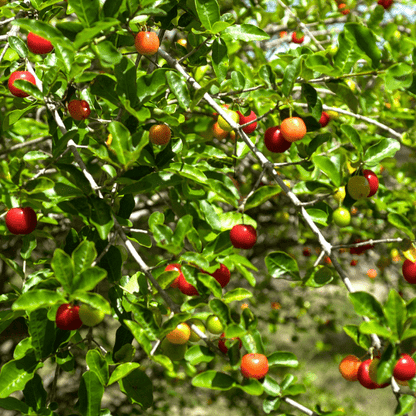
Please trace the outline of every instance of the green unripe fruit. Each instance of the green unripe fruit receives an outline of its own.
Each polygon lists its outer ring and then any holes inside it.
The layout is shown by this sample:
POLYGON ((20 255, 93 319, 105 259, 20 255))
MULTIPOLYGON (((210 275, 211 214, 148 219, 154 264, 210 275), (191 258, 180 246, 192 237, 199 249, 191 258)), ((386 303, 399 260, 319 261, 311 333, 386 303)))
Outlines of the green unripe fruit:
POLYGON ((79 317, 84 325, 90 326, 91 327, 96 325, 102 322, 103 318, 104 320, 105 313, 98 309, 94 308, 87 304, 84 304, 80 306, 79 313, 79 317))
MULTIPOLYGON (((221 116, 219 116, 218 119, 218 123, 220 128, 228 132, 232 131, 233 129, 225 119, 221 116)), ((224 111, 235 123, 239 123, 239 116, 237 112, 230 110, 224 110, 224 111)))
MULTIPOLYGON (((202 321, 201 321, 197 319, 193 319, 189 322, 194 325, 204 333, 205 333, 205 327, 202 321)), ((191 328, 191 334, 189 340, 189 341, 193 342, 197 342, 201 339, 191 328)))
POLYGON ((185 354, 187 350, 187 345, 185 344, 173 344, 170 342, 165 338, 161 343, 160 347, 164 355, 168 357, 173 361, 179 361, 183 359, 185 354))
POLYGON ((349 225, 351 221, 351 217, 350 213, 347 209, 343 207, 338 207, 333 213, 333 220, 336 225, 340 227, 344 227, 349 225))
POLYGON ((206 325, 207 323, 207 329, 213 334, 221 334, 223 331, 224 333, 224 328, 221 322, 218 317, 219 316, 211 315, 207 318, 206 325))
POLYGON ((348 194, 354 199, 356 200, 360 199, 365 198, 369 195, 370 191, 370 186, 368 180, 363 176, 354 176, 349 179, 347 187, 348 194))

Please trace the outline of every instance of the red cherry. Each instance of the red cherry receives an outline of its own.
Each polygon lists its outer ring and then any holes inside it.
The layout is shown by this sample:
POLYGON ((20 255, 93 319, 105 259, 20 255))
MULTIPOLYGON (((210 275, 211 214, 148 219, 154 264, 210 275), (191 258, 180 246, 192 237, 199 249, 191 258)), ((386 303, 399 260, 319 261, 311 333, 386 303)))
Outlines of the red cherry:
POLYGON ((223 288, 229 283, 230 279, 230 271, 225 265, 221 263, 220 266, 212 275, 218 282, 221 286, 223 288))
POLYGON ((240 224, 233 227, 230 232, 230 238, 232 245, 236 248, 249 249, 253 247, 257 240, 257 235, 256 231, 253 226, 249 225, 240 224))
POLYGON ((250 353, 252 354, 247 354, 242 357, 241 366, 240 365, 241 372, 244 377, 249 378, 261 379, 267 374, 269 369, 267 357, 265 355, 256 353, 250 353))
POLYGON ((415 362, 410 355, 406 354, 401 354, 401 358, 397 362, 394 368, 393 372, 393 376, 397 379, 401 381, 406 381, 412 379, 416 374, 416 366, 415 362))
POLYGON ((330 120, 330 116, 324 111, 323 111, 320 118, 319 123, 320 123, 322 128, 328 125, 328 124, 330 120))
POLYGON ((51 42, 46 39, 39 36, 31 32, 30 32, 27 37, 27 45, 29 49, 32 53, 39 54, 45 54, 50 53, 53 49, 54 48, 51 42))
POLYGON ((403 264, 402 269, 403 276, 405 280, 409 283, 414 284, 416 284, 416 263, 411 262, 409 259, 406 259, 403 264))
MULTIPOLYGON (((248 116, 244 116, 240 111, 237 111, 238 114, 240 119, 239 122, 240 125, 245 124, 257 118, 256 114, 252 111, 251 112, 248 116)), ((255 122, 250 124, 243 128, 243 130, 246 134, 250 134, 254 132, 257 126, 257 122, 255 122)))
POLYGON ((293 32, 292 35, 292 42, 299 44, 303 43, 304 39, 304 35, 302 35, 299 37, 297 37, 297 33, 295 32, 293 32))
POLYGON ((82 326, 82 322, 79 317, 79 306, 73 306, 70 304, 63 304, 57 309, 56 319, 56 323, 57 327, 63 330, 74 330, 78 329, 82 326))
POLYGON ((178 287, 179 285, 179 290, 184 294, 190 296, 198 296, 199 294, 198 290, 191 284, 187 282, 182 272, 179 276, 178 287))
POLYGON ((282 136, 280 129, 280 125, 275 127, 271 127, 266 130, 264 140, 266 148, 270 151, 274 153, 282 153, 290 148, 292 143, 284 139, 283 134, 282 136))
POLYGON ((393 0, 378 0, 378 4, 382 6, 385 10, 386 9, 390 8, 393 3, 393 0))
POLYGON ((72 118, 77 121, 84 120, 89 116, 91 112, 90 107, 87 101, 83 100, 73 100, 69 102, 68 106, 68 110, 72 118))
POLYGON ((237 337, 229 338, 225 338, 225 333, 223 332, 220 337, 218 341, 218 347, 225 355, 228 351, 228 349, 225 343, 228 340, 234 340, 238 339, 239 341, 239 347, 241 350, 242 346, 242 342, 241 339, 237 337))
POLYGON ((369 197, 373 196, 377 191, 379 186, 379 181, 377 176, 373 171, 366 169, 364 170, 363 171, 363 176, 368 180, 370 188, 370 192, 368 196, 369 197))
POLYGON ((37 217, 35 211, 30 207, 23 208, 13 208, 8 211, 5 219, 7 228, 11 233, 16 234, 28 234, 32 233, 35 229, 37 225, 37 217))
POLYGON ((180 272, 180 273, 178 277, 174 279, 170 285, 170 287, 174 288, 178 288, 179 286, 179 280, 181 275, 183 275, 181 271, 181 265, 179 264, 175 264, 168 264, 170 265, 166 266, 165 271, 176 271, 180 272))
POLYGON ((357 378, 361 385, 368 389, 374 389, 383 388, 389 385, 389 383, 386 383, 381 385, 373 381, 370 377, 369 369, 370 365, 373 360, 371 359, 367 359, 361 363, 358 369, 357 376, 357 378))
POLYGON ((14 82, 17 80, 24 80, 29 82, 36 86, 36 81, 33 75, 28 71, 14 71, 10 76, 8 82, 8 86, 9 90, 14 96, 23 98, 29 96, 29 94, 28 94, 22 90, 21 90, 14 86, 14 82))
POLYGON ((151 56, 155 54, 159 49, 160 43, 158 36, 155 32, 147 32, 141 31, 136 35, 135 42, 135 47, 138 52, 142 55, 151 56))

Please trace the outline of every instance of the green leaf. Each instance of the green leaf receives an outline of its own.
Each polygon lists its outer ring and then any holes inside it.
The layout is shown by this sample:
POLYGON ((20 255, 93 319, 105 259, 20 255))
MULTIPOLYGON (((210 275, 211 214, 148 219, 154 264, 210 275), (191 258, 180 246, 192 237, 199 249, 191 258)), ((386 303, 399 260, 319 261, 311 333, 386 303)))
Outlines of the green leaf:
POLYGON ((83 373, 79 387, 78 393, 79 401, 79 411, 82 416, 89 416, 96 415, 100 414, 101 405, 101 401, 104 393, 104 387, 101 383, 99 377, 93 371, 88 371, 83 373))
POLYGON ((250 298, 254 295, 251 292, 246 289, 241 288, 237 288, 227 292, 224 296, 224 301, 225 303, 229 303, 235 301, 240 301, 249 298, 250 298))
POLYGON ((154 319, 154 315, 152 311, 140 305, 136 304, 137 305, 131 305, 131 309, 133 313, 136 320, 142 328, 148 339, 152 341, 156 341, 160 332, 158 327, 154 319))
POLYGON ((140 365, 139 363, 127 362, 129 363, 125 363, 118 365, 112 373, 109 382, 108 380, 108 385, 110 385, 117 381, 118 381, 126 376, 134 370, 141 366, 140 365))
POLYGON ((71 299, 75 299, 87 304, 107 314, 111 314, 112 312, 110 305, 106 299, 101 295, 97 293, 86 292, 82 291, 77 291, 72 294, 71 299))
POLYGON ((103 41, 95 45, 93 44, 92 48, 98 57, 102 66, 106 68, 112 68, 114 64, 120 63, 123 57, 123 56, 115 47, 110 41, 103 41))
POLYGON ((266 393, 271 396, 277 396, 279 395, 281 390, 279 385, 277 381, 276 381, 268 374, 267 374, 264 379, 263 383, 263 387, 266 393))
POLYGON ((190 348, 189 348, 185 354, 185 359, 191 363, 192 365, 196 365, 201 363, 202 362, 206 362, 206 363, 210 362, 215 358, 215 354, 208 348, 204 346, 200 345, 195 345, 190 348))
POLYGON ((77 275, 87 268, 89 268, 97 255, 94 242, 85 240, 78 245, 76 249, 72 253, 72 259, 74 266, 74 274, 77 275))
POLYGON ((232 377, 225 373, 219 372, 213 370, 209 370, 199 374, 192 379, 192 385, 195 387, 199 387, 225 391, 235 387, 236 383, 232 377))
POLYGON ((43 95, 41 91, 34 85, 30 82, 25 80, 19 79, 17 79, 13 84, 14 86, 30 95, 39 100, 43 100, 43 95))
POLYGON ((9 36, 8 41, 10 46, 13 50, 17 52, 20 57, 21 58, 25 58, 28 56, 29 52, 28 48, 24 41, 19 38, 15 36, 9 36))
POLYGON ((280 367, 289 367, 294 368, 298 367, 299 363, 296 356, 293 354, 289 352, 281 352, 277 351, 267 357, 268 359, 269 367, 277 366, 280 367))
MULTIPOLYGON (((137 102, 136 86, 137 70, 135 65, 125 56, 115 68, 114 72, 117 79, 116 91, 119 97, 129 101, 131 106, 135 106, 137 102)), ((130 150, 130 146, 124 149, 126 150, 130 150)), ((114 54, 117 51, 113 51, 114 54)))
POLYGON ((241 40, 246 42, 257 41, 261 41, 265 40, 270 39, 269 35, 261 29, 256 26, 249 24, 243 24, 241 25, 233 25, 227 28, 223 33, 222 37, 225 38, 235 40, 241 40))
POLYGON ((14 410, 21 413, 22 414, 28 414, 29 412, 29 406, 25 403, 13 397, 7 397, 9 398, 4 398, 0 399, 0 408, 2 408, 6 410, 14 410))
POLYGON ((387 68, 385 79, 386 90, 391 91, 396 90, 402 88, 409 88, 412 84, 413 81, 412 68, 411 66, 405 63, 398 63, 387 68))
POLYGON ((56 249, 54 253, 52 261, 51 266, 55 273, 55 277, 61 284, 66 292, 70 293, 72 282, 74 275, 74 267, 70 256, 60 249, 56 249))
POLYGON ((380 336, 384 338, 393 340, 392 333, 389 329, 382 326, 379 322, 372 320, 374 321, 360 323, 359 331, 365 334, 375 334, 380 336))
POLYGON ((338 155, 330 157, 326 156, 327 157, 321 156, 314 156, 312 159, 314 163, 322 172, 326 174, 328 178, 332 181, 334 185, 338 187, 341 186, 341 180, 342 164, 343 160, 342 155, 338 155))
POLYGON ((287 98, 291 95, 294 85, 301 73, 301 68, 302 58, 295 58, 286 68, 284 74, 283 82, 282 87, 282 92, 287 98))
POLYGON ((218 4, 216 0, 195 0, 195 5, 197 13, 202 25, 205 29, 209 31, 216 22, 220 21, 220 9, 218 4))
POLYGON ((147 409, 151 407, 153 403, 153 388, 152 383, 150 379, 143 371, 136 369, 131 372, 119 381, 120 387, 122 391, 126 393, 126 394, 133 403, 137 403, 145 409, 147 409))
POLYGON ((32 379, 37 369, 43 367, 43 363, 37 361, 34 350, 32 349, 27 351, 25 356, 18 360, 12 360, 3 365, 0 372, 0 399, 6 398, 15 391, 23 390, 27 382, 32 379))
POLYGON ((152 349, 152 345, 150 341, 147 337, 145 330, 137 323, 133 321, 128 320, 124 320, 124 324, 128 327, 136 340, 142 347, 147 354, 151 354, 150 353, 152 349))
POLYGON ((28 312, 30 312, 43 307, 48 307, 65 301, 65 297, 60 293, 54 291, 43 289, 29 291, 23 294, 13 303, 12 308, 14 310, 25 310, 28 312))
POLYGON ((398 401, 397 407, 395 408, 394 415, 397 416, 405 416, 409 412, 413 410, 416 399, 411 395, 407 394, 403 394, 399 396, 398 401))
POLYGON ((108 236, 114 225, 114 221, 112 217, 111 210, 108 204, 102 199, 98 197, 91 197, 91 208, 92 206, 90 222, 96 226, 99 235, 102 240, 107 240, 108 236))
POLYGON ((47 316, 47 309, 37 309, 29 314, 28 329, 31 340, 31 344, 35 351, 36 357, 38 360, 42 360, 52 353, 55 339, 55 326, 54 322, 49 320, 47 316))
POLYGON ((71 289, 71 293, 78 291, 89 291, 94 289, 99 282, 106 278, 107 274, 106 270, 96 266, 94 267, 90 267, 83 271, 74 278, 72 284, 71 289))
POLYGON ((357 314, 371 318, 382 319, 383 313, 380 303, 370 294, 362 291, 358 291, 353 293, 349 293, 349 297, 352 303, 357 314))
POLYGON ((376 37, 374 33, 367 27, 358 23, 345 23, 344 30, 349 32, 355 40, 355 45, 371 59, 373 68, 378 68, 379 66, 382 53, 379 47, 376 42, 376 37))
POLYGON ((303 279, 303 284, 308 287, 319 288, 331 282, 333 279, 332 270, 327 267, 319 265, 315 268, 309 268, 303 279))
POLYGON ((383 309, 384 310, 384 314, 387 320, 387 324, 394 335, 396 340, 401 338, 402 333, 404 328, 404 324, 406 320, 406 303, 398 293, 396 290, 391 289, 386 303, 383 309))
POLYGON ((266 185, 259 188, 247 198, 245 209, 246 210, 256 207, 262 204, 274 196, 282 192, 280 186, 272 186, 266 185))
POLYGON ((105 359, 101 354, 99 350, 95 349, 93 350, 89 350, 87 354, 86 361, 90 371, 92 371, 98 377, 99 381, 102 386, 106 386, 108 382, 109 378, 109 370, 108 365, 105 359))
POLYGON ((186 110, 189 108, 191 99, 190 100, 190 95, 187 84, 185 78, 177 72, 172 71, 168 71, 166 74, 166 78, 171 91, 174 95, 178 101, 179 106, 183 109, 186 110))
POLYGON ((224 41, 220 38, 215 39, 212 47, 212 62, 214 71, 219 83, 222 83, 226 77, 229 67, 229 63, 228 52, 227 47, 224 41))
POLYGON ((408 237, 412 239, 412 240, 416 238, 415 234, 411 231, 412 226, 410 222, 407 218, 400 214, 394 213, 388 213, 387 218, 388 222, 405 233, 408 237))
POLYGON ((343 328, 346 334, 352 338, 356 344, 366 350, 368 350, 371 346, 372 345, 370 337, 368 335, 364 335, 359 332, 358 327, 359 326, 353 325, 347 325, 343 327, 343 328))
POLYGON ((196 182, 204 184, 206 183, 208 179, 202 171, 195 167, 186 164, 175 162, 176 163, 171 163, 167 169, 167 171, 176 173, 181 176, 195 181, 196 182))
POLYGON ((397 140, 390 138, 386 138, 381 140, 377 143, 369 147, 366 151, 364 155, 365 160, 367 165, 377 165, 381 163, 384 159, 389 158, 393 158, 400 149, 400 144, 397 140))
POLYGON ((291 257, 287 254, 283 252, 271 252, 266 256, 265 261, 266 266, 270 275, 274 278, 279 278, 287 280, 296 281, 300 280, 299 269, 296 260, 291 257))
POLYGON ((68 3, 75 12, 81 22, 85 23, 90 28, 94 22, 98 20, 99 16, 100 5, 99 0, 68 0, 68 3))

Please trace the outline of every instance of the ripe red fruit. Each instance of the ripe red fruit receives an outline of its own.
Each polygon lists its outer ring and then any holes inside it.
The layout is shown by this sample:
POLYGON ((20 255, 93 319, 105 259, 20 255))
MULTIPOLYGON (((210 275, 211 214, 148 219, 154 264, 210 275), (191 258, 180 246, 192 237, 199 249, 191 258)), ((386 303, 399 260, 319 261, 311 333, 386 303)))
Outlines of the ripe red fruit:
POLYGON ((403 264, 402 269, 403 276, 405 280, 409 283, 414 284, 416 284, 416 263, 411 262, 409 259, 406 259, 403 264))
MULTIPOLYGON (((240 111, 237 111, 237 112, 239 116, 239 124, 242 125, 247 123, 257 118, 256 114, 252 111, 251 112, 248 116, 244 116, 240 111)), ((257 126, 257 122, 255 122, 250 124, 243 128, 243 130, 246 134, 250 134, 254 132, 257 126)))
POLYGON ((363 171, 363 175, 367 180, 369 182, 370 188, 370 192, 368 196, 369 197, 373 196, 377 191, 379 186, 379 181, 377 176, 373 171, 366 169, 364 170, 363 171))
POLYGON ((304 248, 302 252, 305 257, 307 257, 311 256, 311 252, 310 248, 306 247, 307 248, 304 248))
POLYGON ((283 135, 281 133, 279 126, 271 127, 266 130, 264 140, 266 148, 271 152, 276 153, 282 153, 290 148, 292 143, 284 139, 283 135))
POLYGON ((175 263, 173 264, 168 264, 170 265, 166 266, 165 271, 176 271, 180 272, 179 276, 173 280, 171 284, 170 283, 170 287, 174 288, 178 288, 179 286, 179 281, 181 274, 183 277, 183 273, 181 271, 181 265, 179 264, 175 264, 175 263))
POLYGON ((328 125, 328 124, 330 120, 330 116, 324 111, 323 111, 320 118, 319 123, 320 123, 322 128, 328 125))
POLYGON ((345 3, 340 3, 338 6, 339 11, 344 15, 346 15, 350 13, 350 11, 347 7, 345 3))
POLYGON ((29 96, 29 94, 28 94, 22 90, 21 90, 14 86, 14 82, 17 80, 24 80, 29 82, 36 86, 36 81, 33 75, 28 71, 14 71, 10 76, 8 82, 8 86, 9 90, 14 96, 23 98, 29 96))
POLYGON ((31 207, 19 208, 13 208, 8 211, 5 218, 7 228, 11 233, 16 234, 28 234, 32 233, 35 229, 37 224, 37 217, 35 211, 31 207))
POLYGON ((367 359, 361 363, 358 369, 357 376, 357 378, 361 385, 368 389, 372 389, 383 388, 390 384, 386 383, 381 385, 373 381, 370 377, 370 372, 369 367, 373 360, 371 359, 367 359))
POLYGON ((51 42, 46 39, 31 32, 30 32, 27 37, 27 45, 29 49, 32 53, 39 54, 45 54, 50 53, 53 49, 54 48, 51 42))
POLYGON ((348 355, 343 359, 339 365, 339 370, 343 378, 344 378, 349 381, 354 382, 352 381, 357 381, 357 376, 358 370, 361 364, 361 360, 357 357, 353 355, 348 355))
POLYGON ((151 56, 155 54, 158 51, 160 44, 158 36, 155 32, 149 32, 141 31, 136 35, 135 42, 135 47, 138 52, 142 55, 151 56))
POLYGON ((352 266, 356 266, 358 262, 357 260, 351 260, 350 265, 352 266))
POLYGON ((238 339, 239 341, 239 346, 240 350, 242 347, 242 343, 241 339, 236 337, 230 338, 225 338, 225 333, 223 332, 220 337, 218 341, 218 347, 225 355, 228 351, 228 349, 225 343, 228 340, 234 340, 238 339))
POLYGON ((302 139, 306 135, 307 131, 306 126, 303 120, 299 117, 290 117, 283 120, 280 127, 281 132, 285 140, 290 142, 294 142, 302 139))
POLYGON ((257 240, 257 235, 256 231, 254 227, 250 225, 238 224, 233 227, 230 232, 230 238, 232 245, 236 248, 248 249, 252 248, 255 244, 257 240))
POLYGON ((267 358, 265 355, 257 353, 252 353, 243 355, 240 368, 241 372, 244 377, 249 378, 262 379, 268 372, 269 367, 267 358))
POLYGON ((77 121, 84 120, 89 116, 91 112, 90 107, 87 101, 83 100, 73 100, 69 102, 68 106, 68 110, 72 118, 77 121))
POLYGON ((299 33, 299 37, 297 33, 298 32, 293 32, 292 35, 292 42, 299 44, 303 43, 304 39, 304 35, 300 34, 299 33))
POLYGON ((213 136, 219 140, 222 140, 228 137, 229 132, 226 131, 222 129, 219 126, 218 122, 215 122, 212 127, 212 132, 213 136))
POLYGON ((393 3, 393 0, 378 0, 378 4, 385 8, 386 9, 390 8, 393 3))
POLYGON ((170 141, 171 137, 171 132, 170 128, 166 125, 165 124, 162 124, 158 125, 152 125, 149 131, 149 137, 150 141, 154 144, 160 145, 164 145, 168 143, 170 141))
POLYGON ((79 316, 79 306, 75 306, 68 304, 62 304, 58 309, 56 315, 56 323, 57 327, 63 330, 74 330, 78 329, 82 326, 82 322, 79 316))
POLYGON ((416 374, 416 366, 415 362, 410 355, 406 354, 401 354, 401 358, 397 362, 394 368, 393 372, 393 376, 397 379, 401 381, 406 381, 412 379, 416 374))
POLYGON ((212 276, 216 279, 223 289, 229 282, 230 280, 230 271, 225 265, 221 263, 219 268, 212 274, 210 275, 212 276))
POLYGON ((179 290, 184 294, 190 296, 198 296, 199 294, 198 290, 191 284, 187 282, 182 272, 179 277, 178 286, 179 286, 179 290))

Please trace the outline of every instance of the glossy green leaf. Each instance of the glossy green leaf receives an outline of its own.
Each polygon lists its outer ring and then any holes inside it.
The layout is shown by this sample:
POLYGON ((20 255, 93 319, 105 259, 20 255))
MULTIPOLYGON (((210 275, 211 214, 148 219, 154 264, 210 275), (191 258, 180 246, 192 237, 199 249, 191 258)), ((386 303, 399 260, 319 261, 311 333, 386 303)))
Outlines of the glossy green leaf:
POLYGON ((209 31, 215 23, 220 20, 220 9, 217 0, 195 0, 195 5, 198 16, 201 22, 205 29, 209 31))
POLYGON ((200 345, 195 345, 191 347, 190 347, 185 354, 185 359, 191 363, 192 365, 196 365, 205 362, 207 363, 212 361, 215 357, 215 354, 208 348, 204 346, 200 345))
POLYGON ((283 252, 272 252, 267 255, 265 259, 265 263, 269 274, 274 278, 278 278, 295 281, 300 280, 299 269, 296 260, 291 257, 287 254, 283 252))
POLYGON ((149 408, 153 403, 153 388, 152 383, 150 379, 142 370, 136 369, 131 372, 124 377, 119 381, 120 387, 134 403, 137 403, 145 409, 149 408))
POLYGON ((278 351, 273 353, 267 357, 268 359, 269 367, 277 366, 280 367, 289 367, 294 368, 298 367, 299 363, 296 356, 292 353, 288 352, 282 352, 278 351))
POLYGON ((128 363, 124 363, 117 366, 112 373, 108 383, 109 386, 115 382, 120 380, 139 367, 140 365, 139 363, 129 362, 128 363))
POLYGON ((251 298, 253 295, 249 290, 241 288, 237 288, 227 292, 224 296, 224 302, 227 303, 244 300, 244 299, 251 298))
POLYGON ((99 0, 68 0, 69 5, 73 8, 80 21, 87 25, 89 28, 93 23, 98 20, 99 16, 100 5, 99 0))
POLYGON ((23 294, 13 303, 12 308, 14 310, 25 310, 28 312, 30 312, 40 308, 45 307, 51 306, 57 303, 65 302, 65 297, 60 293, 54 291, 43 289, 29 291, 23 294))
POLYGON ((79 385, 78 398, 79 396, 79 412, 84 416, 96 415, 100 413, 101 403, 102 398, 104 393, 104 387, 101 383, 99 378, 95 372, 91 371, 87 371, 82 374, 81 381, 79 385))
POLYGON ((246 210, 256 207, 262 204, 274 196, 282 192, 280 186, 274 186, 266 185, 260 187, 253 192, 247 199, 245 207, 246 210))
POLYGON ((353 293, 349 293, 349 297, 352 303, 357 314, 371 318, 381 319, 383 316, 383 312, 380 304, 371 294, 362 291, 358 291, 353 293))
POLYGON ((190 95, 186 81, 178 72, 168 71, 166 74, 166 78, 171 91, 175 96, 178 101, 179 106, 183 109, 186 110, 189 108, 191 99, 190 100, 190 95))
POLYGON ((90 371, 94 373, 98 377, 99 381, 102 386, 106 386, 109 380, 109 370, 108 365, 105 359, 100 352, 96 349, 92 350, 89 350, 87 354, 86 361, 90 371))

